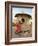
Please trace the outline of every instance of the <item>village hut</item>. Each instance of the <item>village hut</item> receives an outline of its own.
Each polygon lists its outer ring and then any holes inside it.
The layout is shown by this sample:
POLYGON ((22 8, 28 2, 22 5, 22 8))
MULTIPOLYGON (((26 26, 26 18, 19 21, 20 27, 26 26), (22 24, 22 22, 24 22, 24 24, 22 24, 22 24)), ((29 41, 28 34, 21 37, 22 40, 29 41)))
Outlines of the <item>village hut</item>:
POLYGON ((23 13, 19 13, 14 16, 17 17, 18 21, 21 23, 21 27, 22 31, 26 32, 27 31, 31 31, 32 29, 32 19, 31 15, 23 13))

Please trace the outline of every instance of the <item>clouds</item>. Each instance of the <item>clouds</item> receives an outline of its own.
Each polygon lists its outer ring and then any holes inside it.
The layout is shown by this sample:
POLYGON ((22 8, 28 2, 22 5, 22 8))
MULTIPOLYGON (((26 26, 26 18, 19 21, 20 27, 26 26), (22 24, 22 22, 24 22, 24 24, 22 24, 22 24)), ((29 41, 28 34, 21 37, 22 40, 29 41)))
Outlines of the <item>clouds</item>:
POLYGON ((20 13, 26 13, 32 15, 32 8, 19 8, 17 7, 15 8, 16 7, 12 8, 12 12, 13 18, 14 19, 15 14, 20 13))

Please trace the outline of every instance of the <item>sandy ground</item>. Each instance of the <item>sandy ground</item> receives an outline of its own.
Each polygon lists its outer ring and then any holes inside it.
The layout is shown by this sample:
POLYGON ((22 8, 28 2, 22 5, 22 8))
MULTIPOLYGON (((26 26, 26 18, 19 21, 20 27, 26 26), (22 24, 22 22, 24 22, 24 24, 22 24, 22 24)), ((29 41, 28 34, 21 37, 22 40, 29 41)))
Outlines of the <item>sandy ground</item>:
POLYGON ((27 37, 31 37, 32 36, 32 32, 25 32, 24 34, 24 32, 17 34, 16 35, 15 30, 13 26, 12 28, 12 38, 18 38, 27 37))

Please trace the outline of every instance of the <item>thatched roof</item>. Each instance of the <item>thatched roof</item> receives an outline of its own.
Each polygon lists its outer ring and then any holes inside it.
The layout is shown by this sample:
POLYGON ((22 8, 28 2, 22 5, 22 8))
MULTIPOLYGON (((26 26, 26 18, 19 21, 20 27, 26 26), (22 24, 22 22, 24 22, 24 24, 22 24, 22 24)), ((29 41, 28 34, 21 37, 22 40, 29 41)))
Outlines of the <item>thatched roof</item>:
POLYGON ((14 16, 16 17, 21 16, 25 16, 26 18, 26 16, 30 18, 31 18, 31 15, 22 13, 19 13, 14 16))

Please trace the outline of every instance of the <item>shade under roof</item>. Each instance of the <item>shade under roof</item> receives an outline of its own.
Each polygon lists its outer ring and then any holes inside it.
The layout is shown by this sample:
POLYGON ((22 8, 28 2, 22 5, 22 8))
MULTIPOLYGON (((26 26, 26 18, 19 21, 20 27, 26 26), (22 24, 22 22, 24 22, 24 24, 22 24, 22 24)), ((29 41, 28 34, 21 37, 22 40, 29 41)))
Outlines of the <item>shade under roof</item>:
POLYGON ((26 16, 30 18, 31 18, 31 15, 23 13, 19 13, 15 15, 15 17, 22 16, 26 16))

